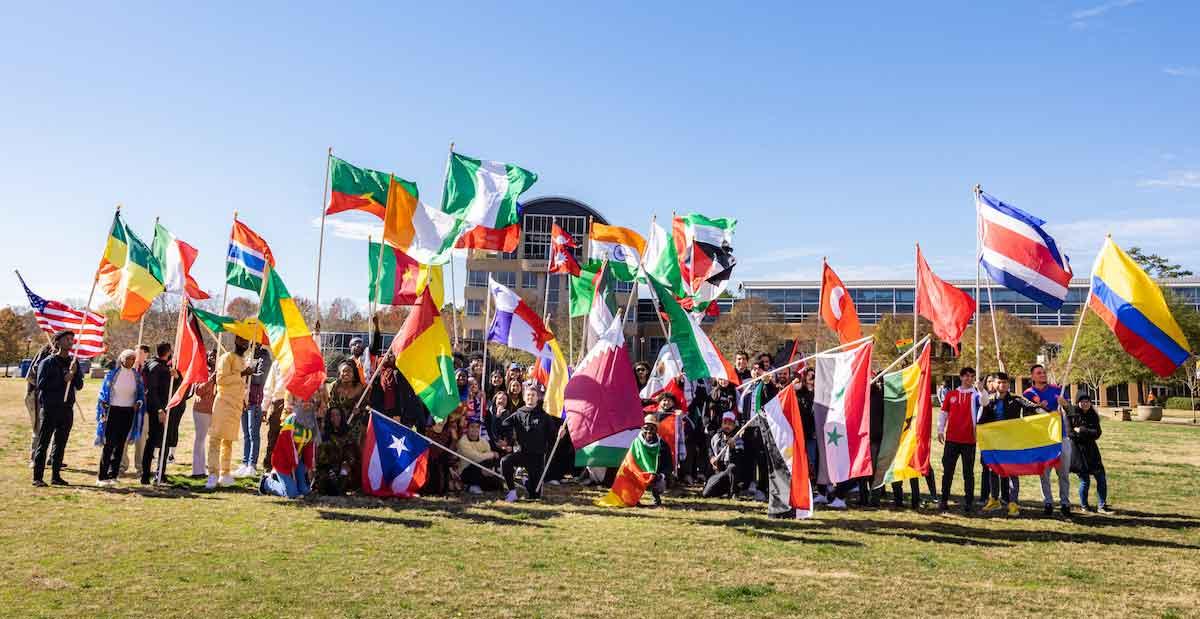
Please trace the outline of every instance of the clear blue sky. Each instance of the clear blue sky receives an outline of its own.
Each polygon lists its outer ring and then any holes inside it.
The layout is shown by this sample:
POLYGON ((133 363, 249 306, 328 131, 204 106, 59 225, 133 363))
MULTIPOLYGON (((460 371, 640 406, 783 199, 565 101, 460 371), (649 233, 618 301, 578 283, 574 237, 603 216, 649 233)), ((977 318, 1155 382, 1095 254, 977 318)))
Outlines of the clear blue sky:
MULTIPOLYGON (((1106 229, 1124 246, 1140 244, 1200 269, 1200 56, 1198 3, 1082 0, 1032 3, 883 3, 850 7, 640 3, 456 3, 357 4, 247 3, 11 3, 1 8, 0 180, 6 232, 0 262, 21 269, 36 292, 59 299, 85 297, 115 203, 122 202, 130 223, 149 240, 154 217, 202 251, 195 274, 204 287, 220 290, 225 245, 233 209, 271 242, 292 294, 312 296, 326 147, 356 163, 416 180, 426 201, 437 204, 448 142, 468 155, 519 163, 542 177, 527 196, 566 194, 593 205, 616 223, 644 230, 651 211, 665 218, 674 210, 737 217, 738 279, 814 277, 825 254, 846 279, 911 274, 912 241, 920 240, 935 269, 947 276, 973 275, 973 184, 1050 221, 1083 274, 1106 229)), ((366 298, 365 243, 335 236, 328 238, 322 297, 366 298)), ((0 305, 25 303, 15 280, 0 288, 0 305)))

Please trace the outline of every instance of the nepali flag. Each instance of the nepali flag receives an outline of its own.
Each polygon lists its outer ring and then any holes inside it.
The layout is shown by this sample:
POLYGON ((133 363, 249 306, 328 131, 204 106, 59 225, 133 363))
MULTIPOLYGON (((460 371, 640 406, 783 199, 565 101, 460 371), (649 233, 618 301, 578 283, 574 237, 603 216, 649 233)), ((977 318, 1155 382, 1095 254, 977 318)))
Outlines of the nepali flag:
POLYGON ((413 498, 426 480, 430 442, 425 437, 372 409, 363 441, 362 477, 364 493, 375 496, 413 498))
POLYGON ((579 277, 581 273, 581 267, 570 250, 579 246, 573 237, 556 224, 552 224, 552 229, 550 243, 550 256, 548 273, 561 273, 579 277))
POLYGON ((1073 275, 1068 257, 1061 253, 1055 241, 1042 227, 1046 222, 979 190, 976 201, 978 230, 981 246, 980 263, 993 281, 1053 310, 1060 309, 1067 295, 1069 283, 1073 275))

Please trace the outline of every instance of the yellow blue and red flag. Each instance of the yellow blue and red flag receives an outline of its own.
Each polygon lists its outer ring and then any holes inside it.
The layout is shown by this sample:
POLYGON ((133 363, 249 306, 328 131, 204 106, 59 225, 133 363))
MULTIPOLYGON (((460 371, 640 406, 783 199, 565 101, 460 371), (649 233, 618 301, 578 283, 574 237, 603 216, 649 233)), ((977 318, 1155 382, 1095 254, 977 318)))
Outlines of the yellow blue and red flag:
POLYGON ((1158 286, 1110 237, 1106 239, 1093 268, 1088 306, 1112 331, 1124 349, 1160 376, 1170 376, 1190 357, 1190 352, 1187 340, 1171 313, 1158 286))
POLYGON ((1058 412, 1033 415, 1025 417, 977 425, 977 438, 981 453, 982 462, 995 473, 1003 477, 1037 475, 1057 465, 1062 455, 1062 423, 1058 412))

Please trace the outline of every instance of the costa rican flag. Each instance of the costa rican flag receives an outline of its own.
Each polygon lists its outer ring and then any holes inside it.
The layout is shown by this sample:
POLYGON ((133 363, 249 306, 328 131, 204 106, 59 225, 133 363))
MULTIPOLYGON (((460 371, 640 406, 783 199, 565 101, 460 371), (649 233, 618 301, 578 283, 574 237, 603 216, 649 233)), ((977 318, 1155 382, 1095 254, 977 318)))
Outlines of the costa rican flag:
POLYGON ((1069 283, 1073 275, 1068 257, 1060 252, 1055 241, 1042 227, 1046 222, 983 192, 978 192, 976 201, 979 235, 981 243, 980 263, 993 281, 1051 309, 1059 310, 1067 295, 1069 283))

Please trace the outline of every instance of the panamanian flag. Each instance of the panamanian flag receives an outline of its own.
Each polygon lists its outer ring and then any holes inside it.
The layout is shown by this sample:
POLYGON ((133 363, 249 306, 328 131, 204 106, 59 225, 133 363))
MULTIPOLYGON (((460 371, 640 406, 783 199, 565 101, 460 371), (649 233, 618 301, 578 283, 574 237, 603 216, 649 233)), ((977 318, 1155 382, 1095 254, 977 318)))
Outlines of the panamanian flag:
POLYGON ((397 422, 371 409, 371 414, 364 438, 362 468, 363 491, 371 496, 413 498, 425 482, 430 444, 426 438, 397 422))
POLYGON ((980 263, 993 281, 1053 310, 1059 310, 1066 299, 1069 283, 1073 275, 1068 257, 1061 253, 1055 241, 1042 227, 1046 222, 979 190, 977 194, 978 229, 981 244, 980 263))

